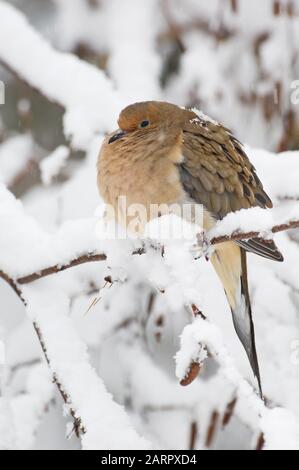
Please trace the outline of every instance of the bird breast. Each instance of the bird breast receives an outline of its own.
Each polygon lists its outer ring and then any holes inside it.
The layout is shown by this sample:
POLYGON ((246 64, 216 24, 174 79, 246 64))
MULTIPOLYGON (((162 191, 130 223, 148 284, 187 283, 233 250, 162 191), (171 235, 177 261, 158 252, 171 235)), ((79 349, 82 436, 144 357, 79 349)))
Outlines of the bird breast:
POLYGON ((134 204, 140 204, 145 207, 150 221, 150 205, 172 204, 182 200, 184 191, 180 182, 179 172, 176 163, 178 156, 170 155, 153 155, 149 158, 135 158, 131 155, 127 159, 124 155, 121 159, 116 155, 101 152, 98 164, 98 182, 100 193, 106 204, 112 205, 116 210, 120 197, 125 197, 127 207, 134 204))

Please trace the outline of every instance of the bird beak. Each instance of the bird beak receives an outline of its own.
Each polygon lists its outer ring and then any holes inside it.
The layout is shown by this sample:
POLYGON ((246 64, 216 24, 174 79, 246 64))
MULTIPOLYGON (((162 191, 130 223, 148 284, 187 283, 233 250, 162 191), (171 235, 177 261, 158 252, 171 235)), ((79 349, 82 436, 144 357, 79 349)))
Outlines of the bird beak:
POLYGON ((118 140, 126 135, 126 132, 125 132, 120 129, 116 131, 116 133, 111 136, 108 142, 108 144, 112 143, 118 140))

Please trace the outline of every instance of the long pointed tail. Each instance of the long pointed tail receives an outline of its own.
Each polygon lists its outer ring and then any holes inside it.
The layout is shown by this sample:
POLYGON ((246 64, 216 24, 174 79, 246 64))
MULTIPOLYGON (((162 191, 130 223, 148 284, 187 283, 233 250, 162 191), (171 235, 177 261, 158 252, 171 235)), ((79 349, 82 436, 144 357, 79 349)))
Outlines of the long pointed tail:
POLYGON ((257 379, 261 397, 263 396, 262 391, 261 380, 255 342, 255 335, 248 287, 246 251, 239 247, 234 243, 226 242, 228 243, 219 244, 216 249, 211 258, 212 263, 223 285, 232 313, 234 326, 239 338, 243 345, 248 357, 254 374, 257 379))

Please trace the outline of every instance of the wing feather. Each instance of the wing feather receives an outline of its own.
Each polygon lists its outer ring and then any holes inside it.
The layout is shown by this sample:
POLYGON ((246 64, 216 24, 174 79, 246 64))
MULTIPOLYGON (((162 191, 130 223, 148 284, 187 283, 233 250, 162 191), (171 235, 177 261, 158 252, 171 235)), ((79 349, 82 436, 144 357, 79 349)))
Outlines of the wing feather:
MULTIPOLYGON (((233 136, 229 130, 219 124, 202 119, 198 118, 186 121, 183 130, 183 149, 184 161, 179 166, 181 180, 186 193, 196 201, 202 204, 215 218, 220 219, 230 212, 257 206, 264 208, 272 208, 272 202, 266 193, 254 167, 249 160, 239 141, 233 136)), ((244 249, 273 260, 282 261, 283 257, 273 241, 265 241, 260 238, 238 242, 244 249)))

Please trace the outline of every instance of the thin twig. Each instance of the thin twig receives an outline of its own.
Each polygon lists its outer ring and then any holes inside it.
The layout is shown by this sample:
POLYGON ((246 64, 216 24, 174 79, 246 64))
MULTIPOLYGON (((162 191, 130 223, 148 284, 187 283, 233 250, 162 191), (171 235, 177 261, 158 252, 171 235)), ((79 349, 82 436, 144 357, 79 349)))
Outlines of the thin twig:
POLYGON ((23 302, 25 304, 26 304, 22 296, 22 293, 17 284, 11 277, 7 275, 4 271, 0 270, 0 278, 1 278, 6 282, 7 282, 17 295, 23 302))
POLYGON ((194 450, 195 448, 198 435, 198 425, 196 421, 192 421, 190 427, 190 431, 189 446, 189 450, 194 450))
POLYGON ((210 448, 213 442, 217 429, 219 418, 219 412, 215 410, 214 410, 211 415, 210 422, 207 432, 206 438, 205 445, 206 448, 210 448))
POLYGON ((22 277, 18 278, 17 283, 21 285, 30 283, 44 277, 69 269, 78 265, 84 264, 88 262, 103 261, 107 259, 107 256, 104 254, 97 254, 87 253, 89 254, 84 254, 70 261, 69 263, 60 265, 59 264, 48 267, 41 270, 22 277))
POLYGON ((237 397, 234 397, 227 405, 223 416, 222 423, 223 428, 227 426, 229 423, 234 413, 237 402, 237 397))
MULTIPOLYGON (((58 273, 76 266, 87 263, 92 262, 103 261, 107 260, 107 255, 103 253, 85 253, 65 264, 59 264, 53 265, 49 267, 44 268, 39 271, 21 277, 17 279, 17 284, 24 285, 35 281, 53 274, 58 273)), ((147 251, 143 248, 133 250, 133 255, 143 254, 147 251)), ((1 277, 1 270, 0 275, 1 277)))
POLYGON ((260 433, 260 434, 257 441, 256 448, 255 450, 260 451, 264 449, 265 443, 265 438, 263 433, 260 433))
MULTIPOLYGON (((263 239, 260 232, 256 231, 252 231, 248 232, 235 232, 230 235, 225 235, 214 237, 208 241, 211 245, 215 245, 221 243, 229 241, 242 240, 253 238, 258 238, 263 239)), ((295 220, 286 223, 273 226, 268 232, 273 234, 285 231, 292 229, 299 228, 299 220, 295 220)))

